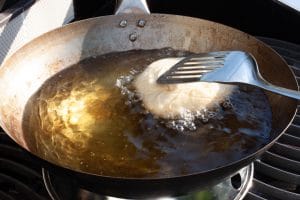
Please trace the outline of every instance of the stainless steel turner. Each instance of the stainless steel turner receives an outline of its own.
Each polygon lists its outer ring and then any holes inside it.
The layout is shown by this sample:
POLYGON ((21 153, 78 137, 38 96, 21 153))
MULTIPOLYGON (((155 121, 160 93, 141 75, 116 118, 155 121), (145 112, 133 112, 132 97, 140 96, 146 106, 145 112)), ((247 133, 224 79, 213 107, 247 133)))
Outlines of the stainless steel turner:
POLYGON ((256 60, 253 56, 246 52, 240 51, 221 51, 219 52, 215 52, 196 54, 185 58, 176 64, 172 67, 166 72, 158 78, 157 82, 160 84, 168 84, 194 82, 202 81, 207 82, 213 82, 233 84, 237 84, 241 83, 256 86, 263 89, 299 100, 300 98, 300 92, 276 86, 271 84, 262 78, 259 72, 256 60))

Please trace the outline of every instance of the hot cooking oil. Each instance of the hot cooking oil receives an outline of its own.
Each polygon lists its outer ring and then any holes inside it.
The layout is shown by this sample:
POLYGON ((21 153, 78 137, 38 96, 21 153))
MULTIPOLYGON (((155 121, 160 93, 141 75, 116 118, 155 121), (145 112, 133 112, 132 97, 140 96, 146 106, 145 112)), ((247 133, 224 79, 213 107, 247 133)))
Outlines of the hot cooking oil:
POLYGON ((188 52, 181 52, 168 49, 160 50, 142 50, 108 54, 94 58, 90 58, 66 69, 48 80, 44 84, 28 102, 24 116, 23 131, 28 137, 27 144, 32 152, 43 158, 61 166, 84 172, 106 176, 143 178, 168 177, 191 174, 215 168, 235 161, 254 152, 263 145, 269 141, 269 133, 271 129, 271 110, 266 97, 261 90, 254 88, 241 88, 219 106, 218 110, 204 111, 199 117, 189 121, 180 119, 166 120, 158 118, 145 109, 141 100, 136 96, 132 81, 147 65, 158 59, 168 57, 180 57, 188 54, 188 52))

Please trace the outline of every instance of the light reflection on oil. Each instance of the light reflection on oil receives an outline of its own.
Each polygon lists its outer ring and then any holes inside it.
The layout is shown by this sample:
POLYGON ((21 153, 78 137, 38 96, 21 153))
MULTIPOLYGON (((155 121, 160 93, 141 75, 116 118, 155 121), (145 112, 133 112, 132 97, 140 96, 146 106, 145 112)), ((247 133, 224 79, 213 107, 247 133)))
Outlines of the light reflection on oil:
MULTIPOLYGON (((94 91, 88 93, 84 91, 80 90, 71 91, 70 95, 65 99, 59 102, 55 101, 48 101, 47 112, 49 120, 53 122, 53 126, 57 127, 61 127, 61 133, 71 141, 74 142, 80 138, 84 137, 91 138, 91 127, 96 124, 96 120, 99 120, 99 117, 105 117, 105 113, 107 113, 107 111, 102 110, 102 114, 96 118, 88 111, 91 109, 94 109, 89 107, 96 101, 106 101, 109 95, 104 92, 98 92, 104 89, 98 85, 91 84, 94 91)), ((52 99, 58 98, 57 96, 52 99)))

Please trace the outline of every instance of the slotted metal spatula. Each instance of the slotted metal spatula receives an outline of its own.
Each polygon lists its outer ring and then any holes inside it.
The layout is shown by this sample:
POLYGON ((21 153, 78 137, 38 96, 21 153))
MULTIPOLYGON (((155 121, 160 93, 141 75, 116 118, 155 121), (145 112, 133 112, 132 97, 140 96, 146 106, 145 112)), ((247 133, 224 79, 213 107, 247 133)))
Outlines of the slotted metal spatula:
POLYGON ((246 52, 240 51, 222 51, 218 52, 215 52, 196 54, 185 58, 176 64, 158 78, 157 83, 162 84, 174 84, 203 81, 206 82, 213 82, 233 84, 237 84, 241 83, 256 86, 263 89, 299 100, 300 98, 300 92, 276 86, 271 84, 262 78, 259 72, 256 60, 253 56, 246 52))

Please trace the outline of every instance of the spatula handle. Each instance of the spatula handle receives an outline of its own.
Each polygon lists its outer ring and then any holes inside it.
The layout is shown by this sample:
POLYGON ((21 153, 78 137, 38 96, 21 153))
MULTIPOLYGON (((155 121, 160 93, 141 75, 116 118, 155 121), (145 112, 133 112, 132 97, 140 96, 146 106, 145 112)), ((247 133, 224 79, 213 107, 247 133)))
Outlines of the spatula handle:
POLYGON ((295 90, 287 89, 282 87, 276 86, 267 82, 263 81, 258 85, 258 86, 265 90, 285 96, 296 99, 300 100, 300 92, 295 90))

